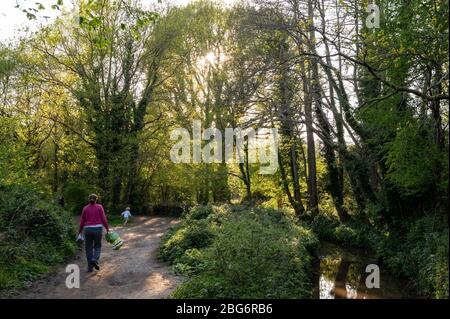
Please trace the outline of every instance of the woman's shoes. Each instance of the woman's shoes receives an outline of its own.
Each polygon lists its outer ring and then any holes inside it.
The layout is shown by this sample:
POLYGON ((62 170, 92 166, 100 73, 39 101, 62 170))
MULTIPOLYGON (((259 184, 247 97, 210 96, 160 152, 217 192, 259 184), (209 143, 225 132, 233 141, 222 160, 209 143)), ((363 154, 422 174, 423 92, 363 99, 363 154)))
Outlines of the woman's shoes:
POLYGON ((91 265, 95 268, 93 269, 100 270, 100 268, 97 262, 95 261, 91 263, 93 264, 91 265))

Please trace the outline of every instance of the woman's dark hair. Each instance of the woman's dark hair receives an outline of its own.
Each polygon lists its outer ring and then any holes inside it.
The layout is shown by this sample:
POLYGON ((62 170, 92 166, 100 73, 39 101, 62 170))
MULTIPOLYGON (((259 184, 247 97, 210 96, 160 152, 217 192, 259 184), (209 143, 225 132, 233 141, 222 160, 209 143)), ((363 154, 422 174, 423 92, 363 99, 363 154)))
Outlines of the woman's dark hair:
POLYGON ((94 203, 96 202, 98 197, 97 196, 96 194, 90 194, 88 198, 88 199, 90 203, 94 203))

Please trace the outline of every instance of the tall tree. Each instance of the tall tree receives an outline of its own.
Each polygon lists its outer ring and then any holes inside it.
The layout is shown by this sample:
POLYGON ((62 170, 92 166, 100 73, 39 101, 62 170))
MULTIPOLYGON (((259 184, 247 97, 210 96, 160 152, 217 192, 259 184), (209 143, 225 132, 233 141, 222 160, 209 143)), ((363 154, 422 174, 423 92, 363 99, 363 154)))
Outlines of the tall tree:
POLYGON ((67 25, 68 21, 61 20, 41 31, 31 42, 31 46, 42 59, 41 71, 43 80, 67 89, 78 102, 87 122, 93 133, 90 144, 95 149, 98 166, 98 180, 104 195, 103 202, 114 211, 121 202, 133 202, 132 194, 136 191, 135 186, 137 174, 136 165, 139 154, 139 147, 136 143, 137 136, 144 130, 145 118, 155 87, 159 84, 158 71, 163 60, 167 42, 160 38, 156 42, 154 36, 154 27, 157 16, 154 12, 146 11, 128 2, 113 3, 103 0, 83 2, 80 8, 80 22, 76 25, 67 25))

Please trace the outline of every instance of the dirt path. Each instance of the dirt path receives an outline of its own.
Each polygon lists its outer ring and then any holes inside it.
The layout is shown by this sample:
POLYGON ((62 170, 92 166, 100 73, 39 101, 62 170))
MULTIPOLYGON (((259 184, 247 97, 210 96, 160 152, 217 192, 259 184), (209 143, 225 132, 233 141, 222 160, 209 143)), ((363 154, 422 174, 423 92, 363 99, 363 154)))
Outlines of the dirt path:
POLYGON ((167 265, 159 262, 157 258, 157 251, 161 237, 169 227, 178 223, 178 219, 163 217, 137 217, 132 225, 125 227, 115 227, 111 230, 118 232, 125 242, 124 246, 118 251, 114 251, 108 243, 103 240, 102 253, 100 263, 101 270, 90 274, 86 273, 86 263, 83 250, 75 259, 60 266, 54 274, 33 283, 30 288, 15 298, 144 298, 162 298, 167 296, 181 279, 170 272, 167 265), (65 284, 67 274, 64 269, 68 263, 77 264, 80 268, 80 288, 68 289, 65 284))

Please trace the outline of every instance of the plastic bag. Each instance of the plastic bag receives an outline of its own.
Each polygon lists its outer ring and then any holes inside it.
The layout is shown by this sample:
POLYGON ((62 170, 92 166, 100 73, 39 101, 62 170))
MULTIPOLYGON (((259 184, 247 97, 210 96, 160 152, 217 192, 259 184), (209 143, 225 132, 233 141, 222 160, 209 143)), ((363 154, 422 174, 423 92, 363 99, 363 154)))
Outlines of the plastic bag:
POLYGON ((79 234, 78 235, 76 241, 77 242, 81 242, 85 240, 84 236, 85 235, 81 233, 79 234))
POLYGON ((120 237, 118 233, 112 232, 108 232, 105 236, 106 241, 112 245, 113 250, 119 250, 122 246, 124 242, 123 241, 120 237))

